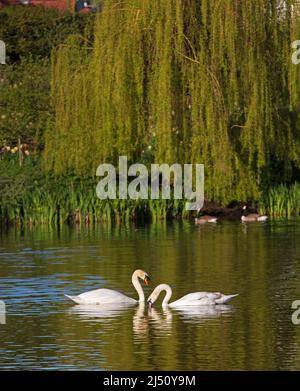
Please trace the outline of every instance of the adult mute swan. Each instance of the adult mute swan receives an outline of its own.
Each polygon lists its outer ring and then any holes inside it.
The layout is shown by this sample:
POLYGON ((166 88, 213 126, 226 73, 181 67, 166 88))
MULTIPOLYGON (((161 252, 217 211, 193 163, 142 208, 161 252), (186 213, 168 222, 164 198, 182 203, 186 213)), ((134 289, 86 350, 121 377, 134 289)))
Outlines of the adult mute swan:
POLYGON ((161 292, 165 290, 166 294, 163 300, 162 305, 164 307, 179 307, 186 306, 209 305, 224 304, 232 298, 238 295, 237 294, 229 295, 225 295, 221 293, 217 292, 197 292, 188 294, 177 300, 171 303, 169 301, 172 295, 172 291, 171 287, 167 284, 159 284, 154 290, 149 297, 147 301, 148 305, 153 305, 158 298, 161 292))
POLYGON ((135 304, 139 302, 144 302, 145 298, 143 290, 139 281, 139 279, 143 280, 146 285, 148 285, 150 278, 148 274, 142 270, 135 270, 132 276, 132 283, 136 290, 138 294, 139 298, 138 300, 133 299, 117 291, 103 288, 90 291, 81 294, 76 296, 64 295, 73 301, 78 304, 97 304, 103 305, 112 304, 131 305, 135 304))

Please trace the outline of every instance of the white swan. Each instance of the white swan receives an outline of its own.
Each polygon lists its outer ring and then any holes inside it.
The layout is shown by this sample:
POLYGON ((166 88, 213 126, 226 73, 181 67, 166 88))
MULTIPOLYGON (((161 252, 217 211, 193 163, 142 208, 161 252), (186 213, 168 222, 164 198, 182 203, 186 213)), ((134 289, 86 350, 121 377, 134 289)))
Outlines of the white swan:
POLYGON ((86 292, 76 296, 64 295, 73 301, 78 304, 95 304, 99 305, 115 304, 128 305, 135 304, 139 302, 144 302, 145 298, 143 290, 139 281, 139 278, 144 281, 145 284, 148 285, 150 278, 147 273, 142 270, 136 270, 132 275, 132 283, 136 290, 138 294, 139 298, 138 300, 133 299, 117 291, 109 289, 98 289, 86 292))
POLYGON ((169 304, 169 301, 172 295, 172 291, 171 287, 167 284, 159 284, 154 290, 149 297, 147 301, 150 306, 157 300, 159 296, 162 291, 166 291, 166 294, 163 300, 162 305, 164 307, 168 306, 171 307, 190 306, 203 305, 209 305, 224 304, 232 298, 238 295, 237 294, 229 295, 225 295, 219 292, 197 292, 188 294, 177 300, 169 304))

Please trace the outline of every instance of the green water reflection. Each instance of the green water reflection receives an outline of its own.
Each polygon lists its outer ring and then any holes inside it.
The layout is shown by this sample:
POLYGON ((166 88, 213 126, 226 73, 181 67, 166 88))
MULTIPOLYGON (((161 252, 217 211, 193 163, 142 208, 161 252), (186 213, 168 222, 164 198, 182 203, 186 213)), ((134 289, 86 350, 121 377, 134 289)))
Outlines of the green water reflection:
POLYGON ((0 299, 5 301, 7 306, 7 323, 0 326, 0 369, 58 369, 173 370, 300 369, 300 326, 293 325, 291 303, 300 297, 299 273, 300 269, 300 220, 279 220, 265 223, 223 223, 207 226, 195 226, 189 223, 158 224, 140 227, 132 226, 108 226, 78 229, 65 227, 58 231, 43 227, 21 230, 0 231, 0 299), (202 290, 217 290, 227 293, 240 293, 228 306, 213 309, 162 310, 158 302, 152 311, 142 307, 107 310, 75 306, 64 297, 64 293, 75 294, 101 287, 114 288, 136 298, 136 293, 131 284, 131 272, 140 267, 151 275, 151 286, 145 288, 146 297, 157 284, 165 282, 172 286, 175 299, 187 293, 202 290))

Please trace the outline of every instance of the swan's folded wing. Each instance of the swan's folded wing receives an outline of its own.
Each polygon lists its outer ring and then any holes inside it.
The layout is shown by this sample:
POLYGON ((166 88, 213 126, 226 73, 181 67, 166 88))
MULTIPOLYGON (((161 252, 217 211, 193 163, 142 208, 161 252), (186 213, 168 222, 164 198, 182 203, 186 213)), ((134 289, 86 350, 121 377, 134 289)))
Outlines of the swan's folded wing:
POLYGON ((181 298, 182 299, 184 299, 186 301, 193 301, 200 300, 207 296, 208 293, 206 292, 195 292, 193 293, 189 293, 181 298))
POLYGON ((172 303, 172 305, 194 305, 202 299, 203 299, 207 296, 207 292, 195 292, 186 295, 172 303))
POLYGON ((221 293, 217 292, 195 292, 186 295, 172 303, 171 304, 176 306, 183 305, 187 306, 188 305, 194 306, 195 305, 211 305, 215 304, 215 300, 220 299, 222 295, 221 293))
POLYGON ((101 288, 103 289, 98 289, 83 293, 78 296, 78 297, 82 303, 102 304, 119 303, 133 303, 137 302, 133 299, 117 291, 109 289, 105 289, 101 288))
POLYGON ((194 301, 201 300, 205 298, 211 299, 215 299, 221 297, 221 294, 217 292, 195 292, 186 295, 181 298, 185 300, 186 301, 194 301))

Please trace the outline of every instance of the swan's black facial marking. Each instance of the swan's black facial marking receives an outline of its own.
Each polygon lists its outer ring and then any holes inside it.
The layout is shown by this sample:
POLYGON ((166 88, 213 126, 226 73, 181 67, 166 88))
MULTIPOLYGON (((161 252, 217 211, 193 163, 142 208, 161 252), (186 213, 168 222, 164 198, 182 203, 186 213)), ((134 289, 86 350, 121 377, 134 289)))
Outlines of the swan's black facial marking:
POLYGON ((149 306, 150 308, 152 305, 153 304, 151 299, 148 299, 147 303, 149 306))
POLYGON ((147 285, 149 285, 150 279, 151 278, 147 275, 145 275, 144 279, 144 283, 147 285))

